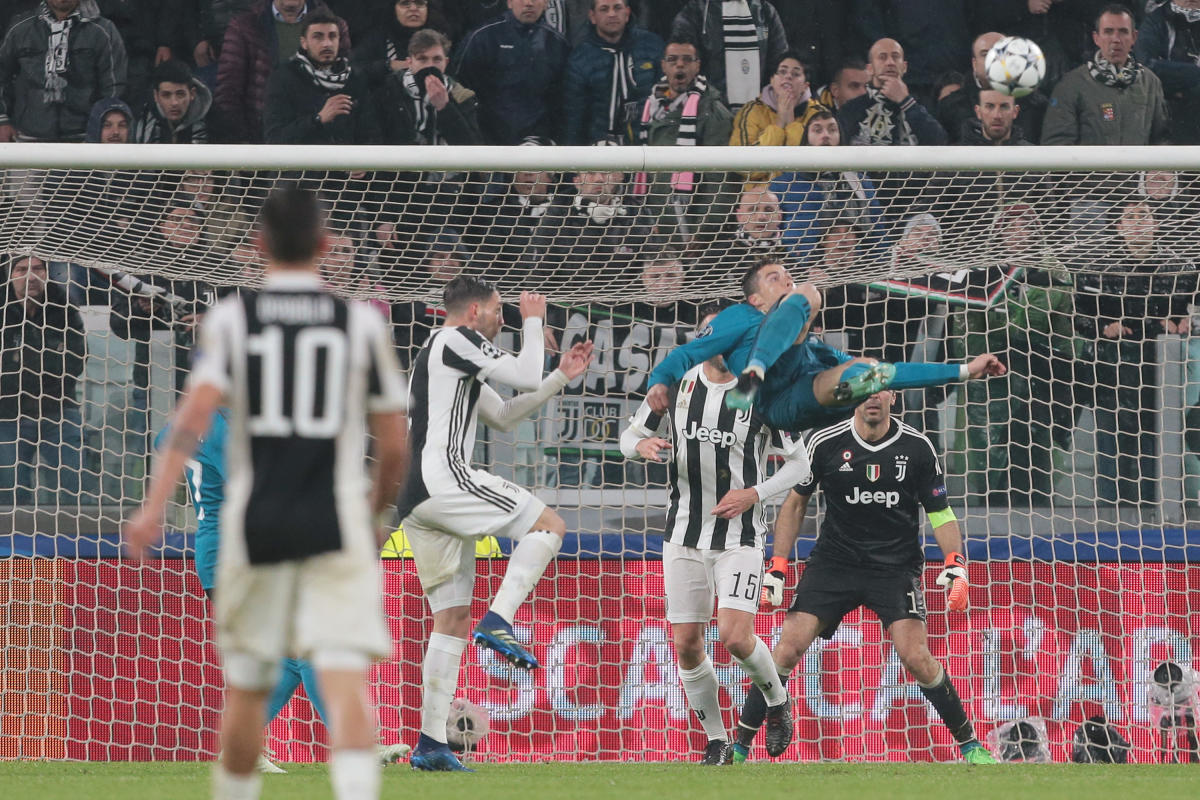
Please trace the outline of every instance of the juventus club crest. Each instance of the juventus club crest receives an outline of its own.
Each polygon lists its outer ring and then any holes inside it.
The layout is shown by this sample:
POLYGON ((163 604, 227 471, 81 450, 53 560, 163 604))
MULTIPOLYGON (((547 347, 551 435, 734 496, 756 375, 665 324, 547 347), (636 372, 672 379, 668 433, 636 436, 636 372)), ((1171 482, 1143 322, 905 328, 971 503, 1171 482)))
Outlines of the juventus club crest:
POLYGON ((881 474, 881 467, 877 464, 868 464, 866 467, 866 475, 869 481, 876 482, 879 478, 881 474))
POLYGON ((909 457, 905 455, 896 455, 895 460, 896 480, 901 481, 905 478, 909 457))

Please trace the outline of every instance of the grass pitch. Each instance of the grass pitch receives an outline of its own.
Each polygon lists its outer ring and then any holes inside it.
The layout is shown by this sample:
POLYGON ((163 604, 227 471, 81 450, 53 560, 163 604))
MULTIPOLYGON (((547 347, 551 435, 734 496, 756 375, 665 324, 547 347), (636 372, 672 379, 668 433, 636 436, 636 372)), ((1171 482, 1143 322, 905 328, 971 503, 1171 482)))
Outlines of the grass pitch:
MULTIPOLYGON (((1041 800, 1048 797, 1072 800, 1128 800, 1200 797, 1200 765, 1168 766, 1001 765, 987 768, 953 764, 751 764, 740 767, 704 768, 690 764, 646 764, 624 763, 580 764, 480 765, 476 775, 414 773, 403 763, 385 769, 382 798, 402 800, 441 800, 476 797, 482 800, 703 800, 759 800, 801 797, 818 800, 880 800, 947 797, 962 800, 1041 800)), ((25 800, 209 800, 209 763, 74 763, 0 762, 0 799, 25 800)), ((263 800, 325 800, 332 796, 325 765, 286 765, 290 774, 264 776, 263 800)))

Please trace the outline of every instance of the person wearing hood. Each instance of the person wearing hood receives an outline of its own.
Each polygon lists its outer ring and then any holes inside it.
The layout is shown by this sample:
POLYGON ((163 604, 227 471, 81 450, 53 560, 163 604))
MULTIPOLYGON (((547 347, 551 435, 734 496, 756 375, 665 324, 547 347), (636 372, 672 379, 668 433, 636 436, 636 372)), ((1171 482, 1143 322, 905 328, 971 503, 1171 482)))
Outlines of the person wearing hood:
POLYGON ((788 49, 787 37, 779 14, 771 3, 760 0, 736 0, 721 2, 714 0, 692 0, 677 15, 671 28, 671 39, 692 41, 698 45, 698 54, 705 65, 706 76, 728 106, 734 111, 756 98, 771 65, 778 63, 788 49))
POLYGON ((565 91, 566 145, 589 145, 607 139, 620 139, 625 130, 624 109, 627 103, 638 103, 648 96, 658 75, 658 63, 665 46, 663 40, 655 34, 630 23, 630 8, 627 0, 592 0, 589 15, 592 24, 583 38, 572 50, 568 61, 565 91))
POLYGON ((383 24, 375 27, 355 47, 351 59, 352 67, 366 77, 367 81, 373 89, 382 86, 389 76, 410 68, 409 55, 409 43, 414 34, 422 30, 430 29, 446 34, 450 28, 439 9, 428 0, 395 0, 383 24))
POLYGON ((1200 143, 1200 66, 1197 62, 1196 46, 1200 39, 1200 0, 1165 0, 1155 9, 1149 12, 1139 28, 1133 51, 1135 57, 1149 68, 1161 80, 1173 123, 1173 143, 1189 145, 1200 143))
POLYGON ((134 115, 129 106, 118 97, 108 97, 96 101, 90 110, 85 133, 84 141, 90 143, 123 144, 130 142, 134 123, 134 115))
POLYGON ((94 2, 77 0, 44 0, 33 12, 14 23, 0 44, 0 142, 23 141, 82 142, 91 106, 99 99, 120 96, 126 87, 126 54, 121 38, 112 22, 99 15, 94 2))
MULTIPOLYGON (((773 67, 768 83, 763 87, 759 97, 743 106, 734 118, 732 135, 729 142, 730 146, 797 146, 801 144, 809 121, 819 112, 827 109, 812 98, 812 92, 806 76, 806 68, 796 53, 789 51, 783 55, 773 67)), ((751 173, 747 176, 749 183, 762 183, 780 174, 762 171, 751 173)))
POLYGON ((156 67, 151 78, 152 99, 146 103, 135 124, 132 140, 139 143, 177 144, 201 144, 209 141, 206 117, 212 105, 212 94, 206 85, 192 75, 185 63, 175 60, 168 60, 156 67))
POLYGON ((305 15, 302 25, 299 48, 288 62, 273 72, 267 85, 264 113, 264 141, 269 144, 362 144, 367 142, 366 102, 367 84, 339 54, 341 21, 326 11, 305 15))
POLYGON ((1093 39, 1097 48, 1092 60, 1067 73, 1054 89, 1043 125, 1041 145, 1152 145, 1166 143, 1169 135, 1169 118, 1162 83, 1152 70, 1146 68, 1133 54, 1138 36, 1132 12, 1122 6, 1106 6, 1096 20, 1093 39))
POLYGON ((531 135, 561 143, 564 130, 563 89, 570 46, 565 37, 547 24, 544 18, 547 0, 508 0, 508 9, 502 16, 470 32, 458 49, 451 73, 476 91, 480 104, 480 122, 487 143, 495 145, 517 145, 531 135))

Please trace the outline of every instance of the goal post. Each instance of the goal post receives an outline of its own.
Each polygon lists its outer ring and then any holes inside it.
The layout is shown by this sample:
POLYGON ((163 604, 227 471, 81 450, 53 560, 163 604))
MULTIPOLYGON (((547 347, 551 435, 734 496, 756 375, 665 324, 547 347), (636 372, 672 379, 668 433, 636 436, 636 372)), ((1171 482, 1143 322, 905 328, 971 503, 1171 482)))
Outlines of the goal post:
MULTIPOLYGON (((195 319, 221 294, 263 280, 253 222, 273 184, 296 179, 323 194, 332 237, 321 267, 327 283, 388 313, 404 367, 444 317, 437 304, 445 280, 466 273, 494 281, 507 301, 527 287, 549 295, 548 361, 581 338, 596 343, 594 364, 560 396, 510 434, 481 428, 476 462, 532 490, 565 517, 569 533, 561 555, 516 621, 546 669, 520 674, 486 651, 469 648, 460 694, 488 708, 492 729, 476 757, 496 760, 691 759, 704 741, 680 688, 664 610, 661 548, 669 494, 665 466, 623 460, 616 442, 656 363, 695 334, 706 303, 740 299, 745 265, 771 255, 824 292, 819 336, 852 354, 911 361, 961 361, 990 350, 1011 366, 1008 377, 903 393, 897 414, 935 441, 971 558, 971 611, 953 615, 933 581, 941 556, 926 529, 930 648, 951 673, 980 734, 1002 749, 1008 736, 1037 731, 1053 760, 1068 760, 1076 727, 1099 712, 1119 727, 1141 763, 1186 757, 1155 669, 1165 662, 1200 666, 1200 478, 1200 197, 1200 148, 316 147, 0 144, 0 249, 5 289, 0 342, 0 591, 0 685, 14 688, 0 705, 0 758, 185 760, 214 758, 222 681, 192 560, 195 520, 179 492, 160 559, 131 563, 119 553, 119 522, 140 500, 155 441, 189 367, 195 319)), ((952 760, 955 748, 872 616, 860 610, 810 650, 789 684, 798 714, 791 759, 952 760)), ((397 645, 372 682, 384 742, 413 741, 419 728, 420 663, 428 628, 426 607, 400 536, 382 552, 386 607, 397 645)), ((299 699, 271 727, 270 748, 285 761, 325 758, 323 728, 299 699)), ((708 634, 731 729, 748 683, 715 637, 708 634)), ((506 543, 480 548, 478 597, 490 597, 504 571, 506 543)), ((760 614, 757 632, 773 644, 784 612, 760 614)), ((818 532, 810 514, 796 555, 807 555, 818 532)), ((499 343, 520 345, 510 323, 499 343)))

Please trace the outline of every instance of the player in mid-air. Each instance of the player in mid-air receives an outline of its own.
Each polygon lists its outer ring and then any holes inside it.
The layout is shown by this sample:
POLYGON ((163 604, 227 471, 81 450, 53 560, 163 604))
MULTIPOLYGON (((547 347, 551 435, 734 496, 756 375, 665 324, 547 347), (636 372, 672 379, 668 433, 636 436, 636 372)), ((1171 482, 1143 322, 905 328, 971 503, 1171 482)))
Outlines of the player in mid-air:
POLYGON ((367 699, 367 670, 371 660, 391 655, 391 641, 383 616, 377 552, 381 540, 374 521, 388 505, 404 475, 407 453, 403 384, 385 319, 369 305, 341 300, 322 286, 317 262, 329 243, 316 194, 287 186, 269 195, 260 214, 259 242, 268 259, 264 289, 227 296, 206 314, 192 371, 141 510, 124 526, 127 545, 139 556, 160 539, 166 502, 219 406, 230 410, 214 615, 226 682, 222 764, 215 774, 214 797, 218 800, 254 800, 261 791, 261 776, 254 770, 263 745, 264 710, 283 658, 290 655, 312 661, 330 718, 330 774, 336 800, 377 800, 381 778, 375 749, 376 723, 367 699), (367 430, 374 436, 375 475, 370 481, 366 469, 367 430))
MULTIPOLYGON (((214 413, 207 434, 201 439, 193 456, 185 462, 184 472, 185 482, 197 522, 194 549, 194 564, 201 586, 210 602, 214 602, 216 569, 220 538, 220 513, 225 494, 225 445, 229 421, 229 409, 222 407, 214 413)), ((314 669, 311 663, 303 659, 287 658, 282 663, 278 682, 270 695, 265 719, 268 726, 276 718, 302 683, 309 700, 321 721, 328 727, 328 721, 314 669)), ((377 751, 382 763, 392 763, 407 755, 411 748, 404 744, 380 745, 377 751)), ((271 774, 283 774, 287 772, 270 760, 265 753, 259 756, 257 767, 260 772, 271 774)), ((161 430, 155 440, 155 450, 161 450, 170 436, 171 428, 169 424, 161 430)))
POLYGON ((763 257, 748 267, 741 283, 745 300, 722 311, 705 332, 690 342, 675 348, 651 373, 646 401, 658 413, 666 412, 668 391, 690 367, 716 355, 723 355, 730 371, 739 376, 737 388, 727 394, 727 402, 735 408, 749 408, 752 403, 769 424, 780 430, 799 431, 831 423, 848 415, 861 400, 884 388, 901 389, 927 387, 955 381, 1005 374, 1006 368, 994 354, 983 354, 964 364, 926 363, 889 363, 853 357, 828 345, 810 332, 812 321, 821 306, 821 295, 813 284, 796 285, 786 267, 773 257, 763 257))
MULTIPOLYGON (((964 760, 975 765, 996 763, 976 737, 961 700, 944 668, 927 648, 926 609, 921 583, 924 562, 920 531, 920 508, 924 508, 946 563, 936 582, 947 589, 947 608, 954 612, 967 611, 968 583, 961 531, 949 503, 939 459, 928 437, 890 415, 895 393, 886 389, 867 398, 849 419, 814 432, 806 444, 813 471, 808 479, 798 484, 781 508, 774 533, 773 555, 764 578, 764 594, 770 605, 781 605, 789 559, 812 493, 821 486, 825 509, 818 539, 799 582, 772 658, 782 682, 786 680, 817 636, 831 639, 844 615, 863 605, 877 615, 904 665, 957 741, 964 760)), ((766 745, 769 756, 780 756, 792 741, 790 701, 782 714, 752 686, 739 720, 734 759, 743 761, 758 730, 766 719, 766 745)))
POLYGON ((559 367, 543 380, 545 297, 529 292, 521 293, 522 348, 516 357, 492 344, 502 325, 502 302, 494 287, 480 280, 460 275, 443 289, 444 324, 433 332, 415 359, 409 387, 413 464, 397 506, 424 592, 433 614, 433 626, 423 664, 421 734, 410 761, 414 769, 429 771, 467 771, 447 746, 446 726, 471 625, 470 609, 475 581, 475 539, 488 534, 517 541, 490 609, 474 628, 474 643, 494 650, 518 668, 535 669, 539 662, 515 637, 512 625, 515 614, 560 549, 567 528, 559 515, 526 490, 470 464, 478 419, 492 427, 508 431, 585 371, 593 353, 590 342, 578 343, 562 356, 559 367), (522 392, 505 402, 487 383, 491 379, 522 392))
MULTIPOLYGON (((788 696, 778 677, 768 647, 753 631, 759 603, 766 527, 761 501, 784 492, 809 475, 807 454, 801 443, 772 428, 751 411, 736 411, 725 404, 725 394, 736 385, 736 377, 726 369, 722 357, 716 356, 689 370, 672 392, 671 412, 660 415, 643 402, 622 434, 620 447, 626 457, 656 461, 669 458, 671 497, 663 546, 663 566, 667 613, 684 691, 709 740, 701 764, 720 765, 732 763, 733 753, 718 698, 720 689, 715 669, 705 653, 705 631, 711 619, 715 593, 718 608, 717 623, 720 640, 772 706, 782 707, 788 696), (773 477, 766 477, 767 459, 772 452, 787 459, 773 477)), ((715 307, 701 312, 700 328, 706 326, 721 307, 715 307)))

